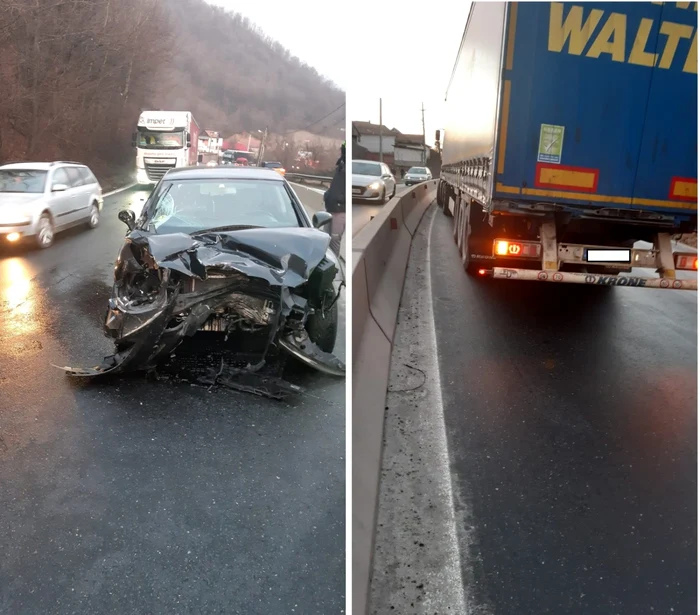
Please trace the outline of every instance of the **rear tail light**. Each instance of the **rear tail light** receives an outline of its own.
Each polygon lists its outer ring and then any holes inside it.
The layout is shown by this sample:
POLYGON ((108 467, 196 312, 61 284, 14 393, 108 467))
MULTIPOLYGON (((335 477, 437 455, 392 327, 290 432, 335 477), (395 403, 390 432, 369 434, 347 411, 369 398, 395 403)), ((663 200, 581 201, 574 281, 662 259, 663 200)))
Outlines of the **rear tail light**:
POLYGON ((675 260, 676 269, 681 270, 693 270, 697 271, 698 267, 698 260, 697 255, 693 254, 677 254, 675 260))
POLYGON ((540 256, 541 244, 534 242, 517 242, 506 240, 494 240, 494 254, 498 256, 522 258, 536 258, 540 256))
POLYGON ((479 269, 478 272, 478 274, 482 276, 486 275, 487 272, 486 269, 479 269))

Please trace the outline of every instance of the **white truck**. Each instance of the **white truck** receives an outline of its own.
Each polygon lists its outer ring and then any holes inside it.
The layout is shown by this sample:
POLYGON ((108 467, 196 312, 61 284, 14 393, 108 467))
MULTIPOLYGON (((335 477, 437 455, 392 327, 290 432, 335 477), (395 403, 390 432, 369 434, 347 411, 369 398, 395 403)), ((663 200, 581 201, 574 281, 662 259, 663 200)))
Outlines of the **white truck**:
POLYGON ((132 136, 132 146, 136 148, 136 180, 139 185, 156 184, 168 170, 178 167, 196 166, 198 157, 199 127, 192 113, 188 111, 172 111, 155 110, 142 112, 139 118, 136 131, 132 136))

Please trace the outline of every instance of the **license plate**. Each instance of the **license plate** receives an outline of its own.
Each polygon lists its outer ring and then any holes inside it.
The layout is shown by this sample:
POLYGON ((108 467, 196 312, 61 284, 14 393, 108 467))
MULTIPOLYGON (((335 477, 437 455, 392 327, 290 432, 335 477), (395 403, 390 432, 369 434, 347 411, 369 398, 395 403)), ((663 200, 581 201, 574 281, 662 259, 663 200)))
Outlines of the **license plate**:
POLYGON ((174 166, 176 161, 171 159, 153 159, 147 158, 146 157, 145 162, 149 164, 155 164, 170 165, 174 166))
POLYGON ((362 190, 361 189, 353 188, 353 194, 361 194, 362 192, 362 190))
POLYGON ((588 249, 586 252, 586 262, 604 262, 625 263, 629 264, 631 261, 631 250, 627 249, 588 249))

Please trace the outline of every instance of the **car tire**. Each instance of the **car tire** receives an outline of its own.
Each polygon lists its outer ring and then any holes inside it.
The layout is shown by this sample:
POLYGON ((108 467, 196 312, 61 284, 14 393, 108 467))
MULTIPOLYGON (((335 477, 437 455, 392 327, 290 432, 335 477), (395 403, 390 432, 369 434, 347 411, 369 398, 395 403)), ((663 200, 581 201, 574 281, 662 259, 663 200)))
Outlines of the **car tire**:
POLYGON ((324 313, 317 311, 307 318, 306 329, 309 335, 309 339, 325 352, 332 353, 335 347, 338 329, 338 306, 336 302, 331 308, 324 313))
POLYGON ((43 249, 49 248, 53 244, 55 232, 52 219, 48 212, 44 212, 40 217, 37 226, 37 232, 35 237, 36 244, 38 248, 43 249))
POLYGON ((382 205, 387 203, 387 199, 386 190, 384 187, 382 194, 381 201, 380 201, 382 205))
POLYGON ((393 190, 392 195, 391 193, 390 199, 395 197, 396 195, 396 185, 395 183, 393 190))
POLYGON ((100 217, 100 213, 99 208, 97 204, 93 202, 90 209, 90 213, 87 224, 90 229, 95 229, 99 225, 100 217))

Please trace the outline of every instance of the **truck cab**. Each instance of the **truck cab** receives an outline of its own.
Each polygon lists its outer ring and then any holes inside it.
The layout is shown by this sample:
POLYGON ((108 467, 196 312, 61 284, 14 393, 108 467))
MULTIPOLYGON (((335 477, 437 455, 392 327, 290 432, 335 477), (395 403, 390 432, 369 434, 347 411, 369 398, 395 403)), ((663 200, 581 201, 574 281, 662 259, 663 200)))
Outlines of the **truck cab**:
POLYGON ((168 170, 178 167, 195 166, 197 162, 198 126, 190 112, 149 111, 141 114, 135 131, 132 136, 132 146, 136 148, 136 182, 141 185, 156 184, 168 170))

